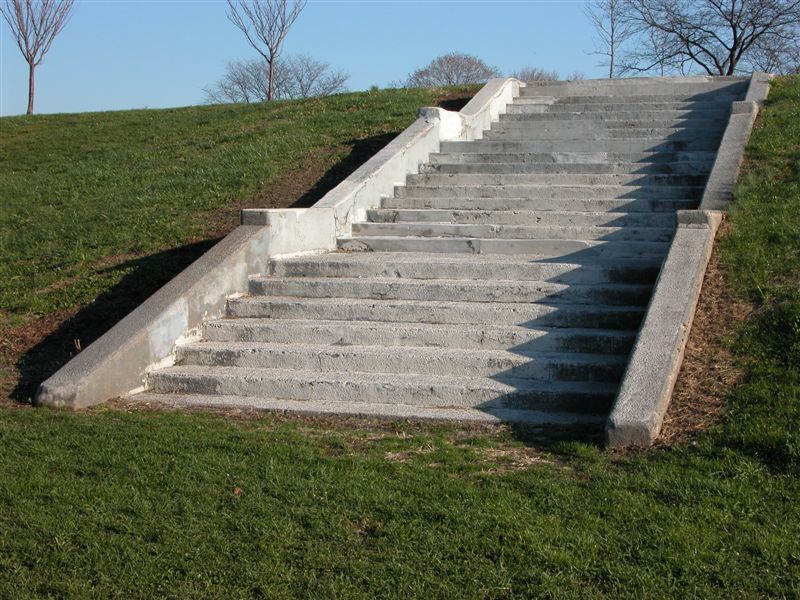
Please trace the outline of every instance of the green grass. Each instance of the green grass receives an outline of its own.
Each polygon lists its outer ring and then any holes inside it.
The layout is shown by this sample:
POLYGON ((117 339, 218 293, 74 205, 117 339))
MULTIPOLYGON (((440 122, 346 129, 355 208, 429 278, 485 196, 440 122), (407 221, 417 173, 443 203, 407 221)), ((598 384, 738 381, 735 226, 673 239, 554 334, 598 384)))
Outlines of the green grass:
POLYGON ((402 130, 414 120, 418 107, 433 103, 443 90, 387 90, 306 100, 254 105, 205 106, 167 110, 152 110, 8 118, 0 119, 0 188, 3 200, 0 225, 0 308, 10 318, 47 314, 85 304, 123 278, 125 271, 104 268, 135 256, 146 255, 205 237, 214 211, 237 200, 252 197, 274 184, 282 173, 309 157, 330 165, 346 157, 359 142, 402 130))
POLYGON ((244 421, 199 414, 130 412, 107 408, 79 414, 42 410, 0 408, 0 597, 349 598, 790 598, 800 596, 800 331, 798 248, 800 244, 800 173, 796 167, 800 137, 797 120, 800 77, 778 80, 748 150, 747 172, 737 193, 731 233, 722 243, 723 264, 737 291, 758 304, 754 317, 732 336, 732 346, 747 375, 722 424, 692 440, 667 449, 616 456, 579 441, 538 444, 515 431, 473 430, 450 426, 367 426, 286 420, 273 416, 244 421))

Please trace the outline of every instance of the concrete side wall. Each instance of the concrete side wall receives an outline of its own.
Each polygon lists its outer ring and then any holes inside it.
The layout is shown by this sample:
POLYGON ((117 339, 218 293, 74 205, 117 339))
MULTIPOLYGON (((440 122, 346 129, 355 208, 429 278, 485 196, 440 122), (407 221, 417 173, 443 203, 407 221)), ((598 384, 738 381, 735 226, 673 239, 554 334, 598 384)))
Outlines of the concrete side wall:
POLYGON ((678 227, 662 269, 618 394, 606 425, 606 441, 610 447, 649 446, 658 438, 680 368, 716 232, 725 210, 730 205, 744 151, 759 109, 768 95, 770 75, 755 72, 750 79, 744 101, 732 103, 732 111, 698 211, 679 211, 678 227))
POLYGON ((353 223, 365 220, 366 210, 377 206, 382 196, 391 194, 395 185, 404 182, 406 175, 416 173, 432 151, 436 152, 444 139, 470 140, 500 114, 518 92, 520 83, 513 79, 490 81, 460 114, 438 109, 428 110, 404 132, 311 208, 243 211, 242 225, 38 387, 36 404, 59 407, 82 408, 142 389, 147 371, 172 364, 176 345, 196 338, 203 321, 220 317, 224 313, 228 297, 247 292, 249 276, 266 271, 273 257, 319 253, 336 249, 336 237, 349 234, 353 223))
POLYGON ((763 73, 753 73, 743 102, 733 102, 730 117, 713 167, 708 180, 700 206, 701 210, 726 210, 733 200, 733 194, 740 167, 744 157, 744 151, 759 110, 768 96, 770 75, 763 73))
POLYGON ((722 213, 706 211, 679 211, 679 225, 659 277, 644 321, 638 335, 621 387, 606 425, 606 441, 610 447, 649 446, 654 442, 660 432, 682 361, 708 261, 710 257, 716 231, 722 218, 722 213))

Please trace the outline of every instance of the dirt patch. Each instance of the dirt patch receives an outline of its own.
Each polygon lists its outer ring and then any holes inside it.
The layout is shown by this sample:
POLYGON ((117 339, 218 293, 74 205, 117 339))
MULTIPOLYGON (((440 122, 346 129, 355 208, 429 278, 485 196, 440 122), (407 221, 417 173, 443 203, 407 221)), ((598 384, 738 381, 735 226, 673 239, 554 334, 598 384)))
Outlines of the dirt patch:
MULTIPOLYGON (((742 381, 743 373, 737 366, 725 340, 752 312, 753 306, 737 298, 720 264, 719 243, 716 243, 708 266, 680 372, 656 447, 665 447, 693 437, 718 423, 725 413, 728 398, 733 389, 742 381)), ((731 227, 726 220, 720 228, 717 239, 723 238, 731 227)))
POLYGON ((548 464, 552 465, 557 463, 552 458, 529 447, 515 447, 477 449, 479 460, 487 469, 484 473, 493 474, 499 474, 527 470, 533 465, 548 464))
POLYGON ((474 95, 472 92, 460 92, 462 93, 445 94, 438 97, 436 101, 436 106, 453 111, 459 111, 471 100, 474 95))
MULTIPOLYGON (((0 403, 4 408, 25 406, 25 402, 14 402, 10 399, 12 392, 18 385, 20 381, 20 372, 28 366, 32 371, 32 378, 36 378, 38 374, 48 370, 48 364, 36 364, 33 360, 29 364, 25 357, 26 353, 58 329, 60 325, 77 311, 61 312, 43 316, 34 316, 29 318, 21 325, 12 328, 0 330, 0 364, 3 368, 0 372, 0 403)), ((44 362, 52 362, 55 357, 43 357, 44 362)), ((72 347, 76 348, 81 342, 72 341, 72 347)))

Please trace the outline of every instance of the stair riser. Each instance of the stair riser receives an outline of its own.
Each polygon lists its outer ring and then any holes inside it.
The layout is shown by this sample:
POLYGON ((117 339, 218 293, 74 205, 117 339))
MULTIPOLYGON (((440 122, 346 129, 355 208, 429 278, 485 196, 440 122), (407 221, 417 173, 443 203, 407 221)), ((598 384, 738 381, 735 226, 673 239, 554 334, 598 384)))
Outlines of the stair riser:
POLYGON ((566 393, 562 394, 532 390, 503 393, 490 389, 427 385, 422 380, 418 386, 399 385, 395 386, 381 382, 333 382, 324 380, 311 382, 275 379, 266 374, 262 377, 250 376, 239 377, 191 376, 172 375, 167 372, 155 372, 150 375, 148 381, 149 390, 156 393, 179 393, 245 396, 265 396, 290 399, 324 398, 330 401, 339 401, 397 403, 442 407, 449 406, 467 407, 480 406, 492 407, 539 408, 546 409, 556 407, 560 410, 574 410, 578 412, 600 412, 608 410, 612 398, 608 395, 597 395, 566 393))
POLYGON ((515 185, 606 186, 701 186, 705 184, 707 175, 651 174, 583 174, 561 173, 502 173, 427 173, 407 176, 406 187, 415 186, 449 186, 469 185, 480 186, 515 185))
POLYGON ((400 210, 374 209, 367 211, 367 220, 372 223, 426 223, 485 224, 529 226, 588 227, 651 227, 674 228, 676 224, 675 215, 667 213, 620 213, 607 212, 591 213, 587 212, 503 211, 492 210, 476 211, 445 211, 432 209, 414 210, 400 210))
MULTIPOLYGON (((636 132, 638 137, 643 132, 649 132, 651 137, 662 135, 670 138, 677 134, 699 136, 717 136, 725 129, 726 121, 693 120, 689 121, 655 119, 643 120, 600 120, 589 117, 581 119, 542 120, 526 119, 506 119, 492 124, 490 132, 494 134, 506 134, 519 132, 529 135, 541 134, 545 135, 569 132, 580 134, 584 133, 601 134, 615 134, 629 132, 636 132)), ((489 136, 484 135, 484 140, 489 136)))
MULTIPOLYGON (((417 185, 399 186, 395 188, 395 198, 464 198, 468 199, 489 198, 529 198, 531 202, 548 199, 569 200, 600 200, 621 199, 636 200, 655 199, 659 200, 672 199, 699 199, 703 190, 703 186, 644 186, 628 185, 608 186, 536 184, 466 185, 449 184, 451 185, 417 185)), ((568 210, 565 205, 560 209, 568 210)))
POLYGON ((541 128, 528 128, 518 127, 506 129, 498 127, 486 132, 481 140, 486 142, 497 141, 514 141, 531 142, 546 141, 552 143, 576 141, 593 142, 615 142, 629 140, 668 141, 672 143, 688 142, 714 144, 718 145, 723 133, 723 127, 716 130, 705 130, 698 132, 679 129, 621 128, 595 129, 588 129, 561 127, 549 129, 541 128))
POLYGON ((381 205, 386 209, 423 209, 430 208, 444 210, 489 210, 504 211, 508 210, 561 211, 578 211, 601 212, 607 211, 622 212, 656 212, 695 209, 698 203, 696 199, 663 199, 657 200, 645 199, 590 199, 568 198, 517 198, 491 197, 481 198, 464 194, 462 197, 412 197, 384 198, 381 205))
POLYGON ((639 164, 643 167, 669 165, 713 163, 716 157, 716 152, 676 152, 672 153, 646 152, 624 153, 596 152, 565 152, 559 153, 435 153, 429 156, 431 163, 438 164, 488 163, 493 162, 506 164, 513 163, 527 163, 552 164, 556 166, 585 165, 589 164, 603 166, 610 163, 633 164, 639 164))
POLYGON ((565 123, 574 121, 592 123, 627 123, 650 124, 642 126, 656 126, 652 123, 664 123, 666 127, 712 123, 717 124, 727 122, 729 115, 727 110, 693 110, 689 109, 665 110, 635 110, 626 112, 614 111, 581 111, 575 107, 571 111, 549 112, 528 112, 510 109, 528 108, 524 106, 510 105, 507 112, 499 116, 499 123, 565 123))
POLYGON ((604 175, 617 175, 646 177, 652 175, 691 175, 707 177, 713 166, 713 162, 655 163, 651 164, 635 163, 598 163, 578 164, 538 163, 520 162, 516 163, 486 162, 446 162, 440 161, 431 163, 420 169, 420 173, 445 174, 551 174, 566 175, 570 174, 587 175, 591 174, 604 175))
POLYGON ((275 297, 323 298, 350 298, 384 300, 458 301, 474 302, 509 303, 554 302, 597 303, 620 306, 643 306, 648 302, 652 291, 651 286, 629 285, 620 288, 600 285, 569 285, 545 282, 497 282, 497 286, 487 286, 467 281, 446 282, 437 280, 398 280, 388 281, 335 279, 311 280, 304 278, 283 280, 262 278, 250 280, 251 294, 275 297))
POLYGON ((468 142, 456 141, 446 141, 441 143, 440 152, 487 153, 540 153, 599 152, 620 153, 706 151, 716 152, 719 145, 719 139, 692 139, 671 141, 660 138, 642 138, 640 139, 609 139, 605 140, 575 139, 527 141, 523 140, 507 140, 501 141, 481 140, 468 142))
POLYGON ((337 244, 340 249, 349 251, 398 252, 422 252, 500 255, 531 254, 556 258, 568 257, 573 260, 588 260, 593 258, 630 257, 664 257, 670 244, 666 242, 600 242, 569 240, 510 240, 470 238, 466 239, 408 238, 396 237, 363 237, 337 240, 337 244))
POLYGON ((569 263, 535 262, 509 264, 497 263, 472 263, 460 261, 446 262, 353 262, 347 263, 325 262, 297 262, 279 261, 273 264, 273 274, 279 277, 394 277, 404 279, 419 279, 423 280, 438 279, 544 281, 555 283, 653 283, 661 262, 649 260, 629 261, 625 264, 586 263, 580 264, 569 263))
POLYGON ((386 348, 381 351, 342 348, 316 353, 298 351, 289 346, 279 349, 260 350, 256 347, 241 349, 208 350, 199 345, 180 348, 176 356, 180 365, 313 370, 323 372, 354 372, 435 375, 474 377, 499 377, 545 381, 585 381, 618 382, 625 365, 606 359, 578 359, 569 355, 560 355, 556 358, 540 356, 528 356, 505 353, 501 356, 481 357, 474 354, 448 350, 416 352, 406 349, 386 348))
POLYGON ((507 114, 553 115, 584 114, 607 114, 611 119, 615 115, 637 114, 644 113, 684 113, 701 116, 708 115, 730 115, 731 103, 699 102, 656 101, 646 102, 577 102, 553 104, 536 103, 530 99, 524 99, 518 103, 507 105, 507 114))
POLYGON ((504 303, 470 303, 462 302, 442 305, 384 302, 335 303, 307 300, 252 299, 248 300, 230 300, 228 304, 230 317, 350 321, 369 321, 415 323, 438 323, 508 325, 519 325, 543 327, 569 327, 632 330, 637 330, 645 310, 640 307, 613 308, 595 306, 504 303))
POLYGON ((633 346, 634 334, 624 332, 577 332, 555 329, 534 329, 518 327, 502 327, 441 325, 356 322, 326 322, 279 320, 250 321, 238 319, 228 319, 207 323, 204 328, 204 339, 214 342, 261 342, 291 344, 326 344, 345 347, 362 345, 404 347, 433 347, 474 350, 512 350, 519 352, 572 352, 617 355, 627 355, 633 346))
POLYGON ((515 240, 521 239, 584 240, 667 242, 671 240, 674 234, 674 228, 644 227, 622 227, 547 225, 475 224, 441 223, 381 223, 370 222, 352 224, 352 236, 380 236, 446 238, 471 238, 515 240))

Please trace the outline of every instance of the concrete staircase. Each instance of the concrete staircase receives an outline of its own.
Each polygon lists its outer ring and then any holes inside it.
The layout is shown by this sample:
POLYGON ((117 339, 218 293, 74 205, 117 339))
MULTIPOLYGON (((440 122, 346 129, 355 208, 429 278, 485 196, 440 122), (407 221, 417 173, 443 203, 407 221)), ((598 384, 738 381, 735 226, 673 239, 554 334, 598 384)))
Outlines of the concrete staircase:
POLYGON ((733 102, 745 96, 746 78, 674 83, 628 80, 528 85, 479 141, 444 143, 417 175, 412 175, 339 242, 339 252, 274 261, 269 272, 251 279, 251 295, 228 301, 228 318, 206 323, 200 342, 178 347, 175 366, 151 372, 141 401, 383 416, 519 422, 544 426, 602 426, 614 399, 652 290, 676 227, 676 210, 697 208, 733 102))

